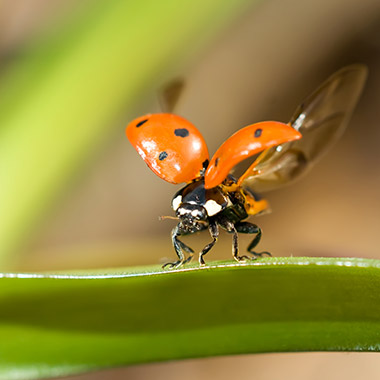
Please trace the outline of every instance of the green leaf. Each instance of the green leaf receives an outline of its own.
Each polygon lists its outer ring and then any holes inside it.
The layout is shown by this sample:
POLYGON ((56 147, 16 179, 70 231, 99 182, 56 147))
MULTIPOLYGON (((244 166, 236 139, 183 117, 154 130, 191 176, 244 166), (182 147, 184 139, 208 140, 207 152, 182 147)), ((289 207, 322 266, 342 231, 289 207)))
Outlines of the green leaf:
POLYGON ((330 258, 268 258, 245 264, 227 262, 214 264, 201 268, 196 266, 170 271, 153 268, 83 272, 64 274, 3 274, 0 279, 0 379, 26 379, 73 374, 107 367, 166 360, 229 354, 294 351, 380 351, 380 261, 360 259, 330 258))
POLYGON ((253 3, 249 0, 225 1, 215 0, 192 0, 179 4, 174 0, 147 0, 135 1, 114 0, 90 2, 68 20, 62 22, 44 38, 36 41, 22 55, 22 59, 13 64, 1 77, 0 100, 0 261, 4 261, 20 244, 71 179, 84 164, 92 152, 114 134, 113 128, 117 128, 120 138, 124 139, 124 128, 127 123, 126 117, 132 117, 132 109, 144 92, 154 93, 163 80, 169 79, 178 74, 179 69, 202 49, 224 28, 253 3))

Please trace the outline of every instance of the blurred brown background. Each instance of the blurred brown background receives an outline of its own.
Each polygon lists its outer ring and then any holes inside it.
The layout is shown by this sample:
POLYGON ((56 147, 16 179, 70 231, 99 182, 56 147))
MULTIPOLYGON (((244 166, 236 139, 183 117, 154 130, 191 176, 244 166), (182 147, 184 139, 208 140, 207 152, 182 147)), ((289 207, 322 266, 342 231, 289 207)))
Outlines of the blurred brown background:
MULTIPOLYGON (((274 213, 255 219, 265 232, 260 248, 271 251, 275 256, 338 256, 380 258, 379 244, 380 176, 380 130, 378 126, 380 117, 380 0, 345 1, 341 0, 303 1, 299 0, 267 0, 239 19, 180 73, 186 78, 187 86, 176 112, 192 121, 203 132, 211 153, 237 129, 252 122, 264 120, 287 121, 298 104, 334 71, 347 64, 358 62, 369 66, 369 79, 359 105, 343 138, 313 169, 306 177, 291 186, 267 194, 274 213)), ((158 216, 170 214, 170 200, 177 188, 161 180, 149 170, 124 137, 124 128, 129 120, 125 120, 113 129, 113 136, 96 156, 96 160, 84 168, 76 183, 51 212, 25 249, 28 254, 19 266, 21 270, 35 270, 137 265, 159 262, 163 257, 174 257, 169 236, 173 221, 158 222, 158 216), (104 257, 105 246, 109 253, 104 257), (124 252, 136 252, 128 256, 124 252)), ((135 367, 76 377, 72 379, 133 378, 219 378, 294 379, 376 378, 380 368, 380 356, 373 354, 282 354, 219 358, 135 367)), ((57 14, 74 11, 85 2, 39 0, 19 2, 10 0, 0 3, 0 68, 19 58, 23 46, 35 33, 47 33, 57 14)), ((151 94, 142 100, 134 116, 159 110, 155 95, 159 89, 153 88, 151 94)), ((230 237, 225 235, 210 256, 214 259, 230 258, 230 237)), ((189 238, 193 247, 199 248, 208 240, 207 236, 189 238)), ((246 238, 241 238, 242 249, 248 242, 246 238)))
MULTIPOLYGON (((262 4, 236 22, 181 73, 186 78, 187 86, 176 112, 190 120, 202 131, 212 152, 237 129, 254 121, 271 120, 287 121, 298 104, 334 71, 347 64, 359 62, 369 65, 369 79, 361 100, 347 131, 341 140, 306 177, 293 185, 267 194, 274 213, 256 219, 265 231, 261 247, 280 255, 322 255, 378 257, 377 241, 380 178, 378 174, 380 130, 377 126, 379 118, 378 97, 380 82, 380 2, 367 0, 360 2, 329 1, 311 2, 271 0, 262 4)), ((130 120, 124 120, 116 128, 110 144, 97 154, 95 162, 85 168, 76 183, 51 213, 35 238, 26 249, 30 260, 22 262, 21 270, 84 267, 89 267, 89 258, 83 255, 84 251, 91 252, 91 266, 157 263, 163 256, 173 255, 168 232, 174 223, 170 221, 158 222, 158 216, 169 214, 171 197, 178 188, 163 181, 150 172, 124 136, 124 126, 130 120), (129 256, 124 253, 132 246, 142 252, 151 252, 151 256, 129 256), (104 246, 110 254, 104 258, 104 246)), ((56 2, 47 6, 43 0, 32 6, 7 6, 8 18, 2 11, 3 50, 17 53, 17 46, 44 23, 52 22, 55 12, 69 11, 68 2, 56 2)), ((155 96, 159 89, 153 88, 149 97, 141 102, 135 116, 159 110, 155 96)), ((218 258, 230 258, 229 235, 219 242, 218 258)), ((200 248, 208 236, 191 237, 191 242, 200 248)), ((249 243, 243 236, 242 245, 249 243)))

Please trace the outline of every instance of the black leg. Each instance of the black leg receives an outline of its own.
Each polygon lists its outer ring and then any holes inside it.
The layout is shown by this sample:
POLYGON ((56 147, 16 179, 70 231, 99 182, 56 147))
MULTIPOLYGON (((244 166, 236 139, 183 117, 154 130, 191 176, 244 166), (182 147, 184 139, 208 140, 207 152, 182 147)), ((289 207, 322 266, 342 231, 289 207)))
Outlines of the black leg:
POLYGON ((210 222, 209 227, 210 234, 213 239, 213 241, 205 246, 199 255, 199 261, 200 265, 205 265, 204 257, 215 244, 219 235, 219 229, 217 224, 215 221, 211 221, 213 222, 210 222))
POLYGON ((236 261, 241 261, 245 258, 239 256, 238 238, 238 234, 236 229, 234 225, 232 224, 231 224, 229 233, 230 232, 233 233, 233 241, 232 250, 233 256, 236 261))
POLYGON ((178 239, 176 239, 176 240, 179 244, 183 250, 189 254, 193 254, 194 252, 194 250, 178 239))
POLYGON ((171 231, 172 242, 173 246, 178 257, 178 259, 176 262, 164 264, 162 268, 167 268, 172 269, 180 266, 184 264, 188 263, 192 260, 194 252, 193 249, 188 246, 180 240, 177 237, 187 235, 207 229, 208 225, 206 224, 201 224, 197 225, 197 229, 193 231, 186 230, 179 224, 171 231), (189 255, 186 259, 183 251, 189 254, 189 255))
POLYGON ((178 239, 177 240, 177 241, 181 246, 182 249, 190 255, 183 261, 181 265, 186 264, 192 261, 194 252, 194 250, 178 239))
POLYGON ((238 232, 233 223, 228 223, 226 227, 228 232, 233 234, 233 238, 232 253, 235 260, 239 262, 240 262, 251 259, 247 256, 243 255, 244 256, 239 256, 238 237, 238 232))
POLYGON ((178 257, 178 261, 171 263, 167 263, 162 267, 163 269, 167 268, 172 269, 177 267, 181 265, 185 262, 186 262, 185 257, 182 251, 183 248, 186 252, 190 253, 190 257, 192 258, 192 256, 193 250, 178 239, 178 236, 180 236, 179 228, 177 225, 172 231, 171 235, 172 239, 172 243, 174 247, 176 253, 178 257))
POLYGON ((238 232, 236 228, 235 227, 234 223, 225 218, 219 220, 220 225, 227 230, 228 233, 232 233, 233 235, 232 253, 235 260, 239 262, 247 260, 250 260, 250 257, 246 256, 239 256, 238 237, 238 232))
POLYGON ((254 249, 259 243, 261 239, 262 235, 262 231, 261 228, 254 224, 247 222, 240 222, 235 225, 237 231, 241 233, 250 234, 256 234, 255 238, 252 241, 247 248, 248 252, 254 256, 253 258, 261 257, 265 255, 270 256, 272 255, 270 253, 266 251, 262 252, 255 252, 254 249))

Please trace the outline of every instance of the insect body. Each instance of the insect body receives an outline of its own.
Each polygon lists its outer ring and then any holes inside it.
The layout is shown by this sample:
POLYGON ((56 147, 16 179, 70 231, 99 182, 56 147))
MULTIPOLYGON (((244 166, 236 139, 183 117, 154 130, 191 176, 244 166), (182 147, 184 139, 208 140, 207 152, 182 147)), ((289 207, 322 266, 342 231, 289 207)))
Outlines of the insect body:
POLYGON ((165 264, 170 267, 176 267, 186 263, 192 259, 194 251, 180 240, 181 236, 208 229, 212 239, 199 254, 199 261, 201 265, 205 264, 204 255, 216 244, 220 227, 233 235, 233 257, 238 261, 243 261, 270 253, 253 251, 261 239, 261 229, 256 225, 245 221, 249 216, 256 215, 268 209, 267 201, 258 197, 253 189, 262 191, 288 183, 304 172, 342 133, 357 102, 365 82, 367 71, 364 65, 352 65, 339 70, 324 83, 300 105, 288 124, 273 121, 256 123, 241 129, 225 141, 209 161, 208 149, 200 132, 188 121, 179 116, 168 113, 146 115, 131 122, 126 129, 127 137, 150 168, 161 178, 172 183, 188 183, 173 196, 172 207, 179 221, 172 233, 172 242, 178 258, 176 262, 165 264), (238 244, 238 233, 255 234, 254 238, 248 247, 248 255, 239 255, 238 244), (257 157, 246 171, 237 179, 230 174, 231 170, 242 161, 253 156, 257 157))
POLYGON ((213 239, 211 243, 204 247, 199 256, 200 264, 205 264, 204 260, 204 256, 215 244, 219 234, 219 226, 233 234, 233 256, 238 261, 248 259, 248 256, 238 256, 237 232, 256 234, 255 238, 247 250, 255 256, 260 256, 265 253, 256 253, 252 250, 258 243, 261 237, 261 232, 260 228, 253 224, 241 221, 251 215, 256 214, 267 208, 267 204, 266 200, 258 201, 242 187, 238 187, 233 177, 229 176, 219 185, 210 189, 205 189, 205 182, 203 178, 193 181, 178 192, 174 197, 172 202, 172 206, 180 221, 172 233, 173 244, 179 257, 178 262, 172 264, 176 265, 190 261, 193 255, 193 251, 177 238, 180 236, 194 233, 208 228, 213 239), (182 249, 189 254, 188 258, 181 257, 182 249))

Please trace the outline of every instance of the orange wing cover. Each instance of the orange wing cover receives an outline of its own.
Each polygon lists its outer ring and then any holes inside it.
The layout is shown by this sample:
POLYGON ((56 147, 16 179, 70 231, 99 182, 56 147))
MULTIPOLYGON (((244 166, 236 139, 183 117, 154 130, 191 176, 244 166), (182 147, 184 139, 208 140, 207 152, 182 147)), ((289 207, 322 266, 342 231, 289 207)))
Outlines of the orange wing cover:
POLYGON ((283 123, 270 121, 253 124, 239 130, 223 143, 211 160, 205 175, 205 187, 208 189, 216 186, 223 182, 232 168, 242 161, 268 148, 287 142, 300 139, 303 136, 291 126, 283 123))
POLYGON ((209 156, 206 144, 201 134, 194 125, 182 117, 172 114, 160 113, 162 114, 149 114, 138 118, 132 121, 126 128, 126 135, 131 143, 153 172, 161 178, 171 183, 177 184, 184 182, 189 182, 201 175, 201 172, 208 161, 209 156))

